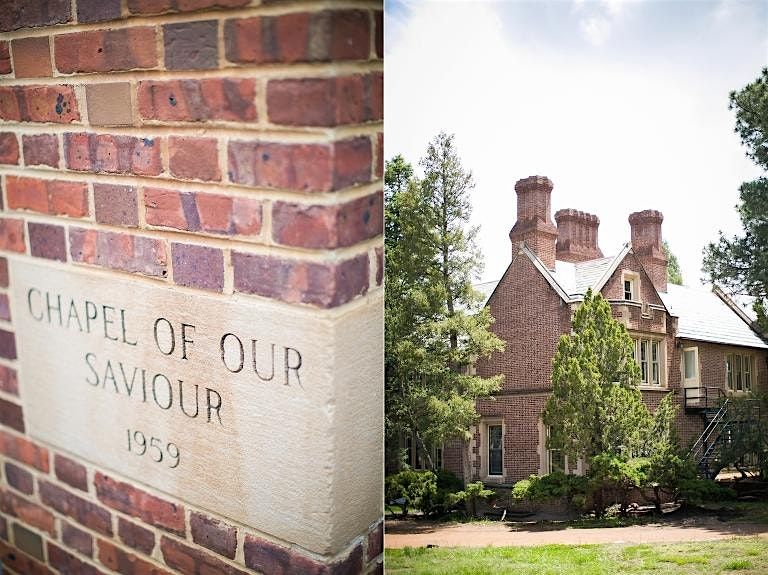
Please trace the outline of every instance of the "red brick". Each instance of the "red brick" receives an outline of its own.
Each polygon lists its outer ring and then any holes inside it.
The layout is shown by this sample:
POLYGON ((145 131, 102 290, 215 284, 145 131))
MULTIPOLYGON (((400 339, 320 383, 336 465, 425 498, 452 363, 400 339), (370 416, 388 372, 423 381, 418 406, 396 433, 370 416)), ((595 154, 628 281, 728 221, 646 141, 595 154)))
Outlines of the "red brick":
POLYGON ((87 471, 85 466, 71 459, 59 454, 55 454, 54 459, 55 476, 61 481, 77 489, 87 492, 88 490, 87 471))
POLYGON ((375 249, 376 261, 376 285, 378 286, 382 285, 383 278, 384 272, 384 249, 380 247, 375 249))
POLYGON ((139 236, 78 228, 70 228, 69 232, 70 242, 70 253, 73 261, 101 266, 108 268, 157 277, 165 277, 167 273, 167 257, 165 244, 160 240, 139 236))
POLYGON ((9 41, 0 41, 0 74, 8 74, 12 72, 11 57, 10 59, 9 41))
POLYGON ((366 562, 371 562, 384 552, 384 528, 383 523, 380 523, 369 533, 367 541, 366 562))
POLYGON ((52 70, 49 37, 45 36, 39 36, 37 37, 21 38, 12 40, 12 47, 14 74, 16 78, 47 77, 52 77, 52 70))
POLYGON ((116 19, 119 19, 121 15, 121 0, 77 0, 77 17, 78 23, 86 23, 116 19))
POLYGON ((381 119, 383 114, 382 104, 383 92, 382 73, 367 75, 359 75, 329 78, 312 78, 271 80, 267 87, 267 100, 268 116, 271 123, 286 125, 331 126, 361 123, 381 119))
POLYGON ((19 553, 18 549, 0 541, 0 564, 16 573, 26 575, 55 575, 53 571, 24 554, 19 553))
MULTIPOLYGON (((262 215, 262 207, 260 201, 247 198, 242 198, 234 197, 232 205, 232 218, 234 233, 241 235, 258 235, 261 229, 262 215)), ((205 223, 203 225, 205 230, 205 223)))
POLYGON ((159 568, 135 555, 125 551, 104 540, 98 540, 98 551, 99 561, 108 568, 123 575, 172 575, 169 571, 159 568))
POLYGON ((363 572, 363 555, 361 546, 357 545, 346 558, 335 562, 330 565, 328 569, 329 575, 356 575, 363 572))
POLYGON ((166 70, 183 70, 216 69, 218 65, 218 20, 210 20, 206 21, 182 22, 163 25, 164 54, 166 70))
POLYGON ((104 573, 96 568, 48 541, 47 545, 49 564, 53 566, 61 575, 104 575, 104 573))
MULTIPOLYGON (((177 229, 188 229, 186 212, 182 204, 182 197, 185 195, 177 191, 152 188, 144 188, 145 219, 148 224, 158 226, 169 227, 177 229)), ((189 193, 185 196, 191 196, 189 193)))
POLYGON ((29 222, 28 227, 30 247, 30 252, 32 256, 47 259, 65 262, 67 260, 66 247, 66 236, 64 227, 51 224, 46 224, 29 222))
POLYGON ((383 48, 384 26, 383 21, 383 11, 375 11, 374 14, 375 40, 375 44, 376 54, 377 58, 383 58, 384 51, 383 48))
POLYGON ((9 485, 19 491, 27 495, 32 495, 34 488, 34 482, 33 475, 28 471, 11 463, 6 461, 4 465, 5 475, 6 480, 9 485))
POLYGON ((54 215, 64 215, 72 217, 82 217, 88 215, 87 185, 83 183, 10 176, 6 177, 6 187, 9 209, 24 209, 54 215))
POLYGON ((334 189, 339 189, 349 186, 370 181, 371 177, 372 149, 371 142, 368 137, 360 137, 336 142, 334 146, 334 189))
POLYGON ((224 281, 224 271, 223 254, 220 249, 211 247, 193 245, 185 243, 172 243, 171 248, 173 263, 173 275, 174 283, 183 286, 222 292, 224 281))
POLYGON ((31 556, 40 561, 45 561, 43 547, 43 539, 39 534, 29 529, 18 523, 14 522, 12 526, 14 545, 21 551, 31 556))
POLYGON ((57 134, 39 134, 37 135, 22 135, 23 144, 24 162, 26 166, 37 165, 46 165, 57 169, 59 162, 59 143, 57 134))
POLYGON ((246 535, 244 543, 244 554, 246 567, 264 573, 284 575, 319 575, 327 573, 326 566, 300 554, 294 552, 290 549, 252 535, 246 535))
POLYGON ((196 548, 181 543, 164 536, 161 539, 161 549, 165 563, 170 567, 186 575, 200 575, 204 574, 219 575, 246 575, 246 573, 196 548))
POLYGON ((22 407, 19 405, 1 398, 0 399, 0 424, 13 429, 22 433, 25 431, 22 407))
POLYGON ((61 520, 61 539, 64 544, 70 548, 86 556, 93 557, 93 537, 88 533, 78 528, 66 521, 61 520))
POLYGON ((243 293, 254 294, 291 303, 304 303, 327 308, 341 305, 359 295, 365 294, 368 289, 369 262, 367 254, 362 254, 351 259, 339 262, 319 263, 285 259, 271 256, 233 252, 232 257, 235 290, 243 293))
POLYGON ((136 524, 119 517, 118 520, 118 534, 123 543, 142 552, 147 555, 151 555, 155 545, 155 537, 153 532, 136 524))
POLYGON ((103 224, 130 227, 138 227, 138 204, 136 187, 105 184, 94 184, 94 200, 96 221, 103 224))
POLYGON ((8 287, 9 283, 9 279, 8 266, 7 259, 3 257, 0 257, 0 287, 8 287))
POLYGON ((250 235, 256 235, 261 231, 262 211, 261 201, 248 198, 243 198, 199 193, 194 195, 201 229, 206 232, 227 234, 250 235))
POLYGON ((17 353, 16 342, 14 333, 1 329, 0 330, 0 357, 7 359, 13 360, 17 358, 17 353))
POLYGON ((52 508, 62 514, 67 515, 86 527, 105 535, 111 536, 113 532, 112 527, 111 515, 109 511, 100 506, 78 496, 48 481, 42 480, 39 484, 40 498, 43 504, 52 508))
POLYGON ((249 4, 250 0, 128 0, 128 7, 130 12, 134 14, 156 14, 164 12, 186 12, 214 8, 230 8, 241 7, 249 4))
POLYGON ((198 512, 193 512, 190 516, 190 525, 192 537, 194 542, 230 559, 234 559, 236 553, 237 543, 237 528, 198 512))
POLYGON ((0 294, 0 320, 7 321, 11 321, 11 316, 9 299, 7 294, 0 294))
POLYGON ((106 505, 125 514, 138 518, 147 523, 181 536, 185 535, 184 507, 180 505, 169 502, 147 493, 127 483, 117 481, 97 471, 95 478, 96 493, 99 500, 106 505))
POLYGON ((24 230, 24 221, 18 219, 0 218, 0 250, 23 253, 26 248, 24 230))
POLYGON ((11 132, 0 132, 0 164, 18 165, 19 161, 19 147, 17 138, 15 133, 11 132))
POLYGON ((162 171, 160 148, 161 138, 141 138, 130 136, 123 136, 99 134, 73 133, 65 133, 64 138, 64 151, 67 167, 71 170, 110 173, 125 173, 137 175, 159 175, 162 171))
POLYGON ((0 365, 0 390, 9 394, 18 396, 18 378, 15 370, 6 366, 0 365))
POLYGON ((155 68, 158 64, 155 36, 155 29, 151 27, 133 27, 113 30, 102 30, 79 32, 54 36, 56 68, 63 73, 92 72, 103 72, 155 68))
MULTIPOLYGON (((5 541, 9 541, 8 532, 8 525, 7 521, 5 517, 0 516, 0 539, 5 541)), ((0 562, 2 560, 0 557, 0 562)))
POLYGON ((72 86, 66 85, 39 86, 33 85, 31 86, 12 86, 0 87, 0 119, 16 121, 67 123, 80 120, 80 116, 76 97, 72 86))
POLYGON ((52 513, 43 507, 35 503, 30 502, 23 498, 11 492, 0 490, 0 510, 6 514, 17 518, 26 524, 39 529, 55 536, 55 519, 52 513))
POLYGON ((3 9, 0 13, 0 31, 5 32, 27 27, 45 26, 67 22, 71 20, 71 3, 67 0, 4 0, 3 9))
POLYGON ((251 141, 230 141, 228 150, 230 178, 234 183, 263 187, 319 191, 328 191, 333 190, 332 149, 329 145, 317 144, 291 144, 251 141))
POLYGON ((273 239, 280 244, 314 249, 346 247, 377 236, 383 233, 383 196, 381 191, 367 196, 341 204, 329 205, 309 205, 277 201, 273 203, 272 219, 273 223, 273 239))
POLYGON ((218 141, 214 138, 178 137, 170 137, 168 146, 169 150, 169 165, 170 171, 175 177, 185 179, 195 179, 207 181, 219 181, 221 177, 218 159, 218 141))
POLYGON ((303 13, 228 20, 225 25, 225 43, 227 60, 243 63, 300 62, 368 59, 370 52, 370 24, 368 12, 359 10, 320 11, 312 14, 303 13))
POLYGON ((48 450, 22 437, 13 435, 0 430, 0 452, 6 456, 16 460, 24 464, 35 468, 45 473, 49 472, 49 463, 48 450))
POLYGON ((377 133, 377 157, 375 175, 378 179, 379 178, 383 177, 384 169, 384 140, 383 133, 377 133))
MULTIPOLYGON (((228 121, 254 121, 257 115, 254 100, 256 92, 255 81, 251 79, 213 79, 195 80, 141 81, 138 85, 138 107, 141 117, 146 120, 190 122, 215 120, 228 121)), ((2 102, 0 98, 0 112, 2 109, 2 102)))

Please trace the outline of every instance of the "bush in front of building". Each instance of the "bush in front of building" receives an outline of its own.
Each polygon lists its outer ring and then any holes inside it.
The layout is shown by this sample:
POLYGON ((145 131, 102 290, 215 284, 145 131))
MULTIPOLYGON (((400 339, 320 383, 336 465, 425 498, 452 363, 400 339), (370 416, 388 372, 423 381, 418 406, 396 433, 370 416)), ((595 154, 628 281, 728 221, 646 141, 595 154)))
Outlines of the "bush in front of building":
POLYGON ((713 480, 697 478, 690 478, 680 482, 678 497, 688 504, 699 505, 708 502, 715 502, 735 500, 737 496, 736 491, 730 488, 721 485, 713 480))
POLYGON ((423 506, 429 507, 437 494, 437 476, 431 471, 420 471, 407 469, 386 477, 385 482, 385 496, 388 504, 400 506, 401 510, 401 517, 407 517, 409 508, 420 509, 424 511, 423 506))
POLYGON ((542 476, 532 475, 528 478, 515 483, 512 490, 512 498, 519 501, 537 502, 565 498, 569 505, 582 508, 586 500, 587 488, 587 479, 582 476, 565 474, 561 471, 556 471, 542 476))

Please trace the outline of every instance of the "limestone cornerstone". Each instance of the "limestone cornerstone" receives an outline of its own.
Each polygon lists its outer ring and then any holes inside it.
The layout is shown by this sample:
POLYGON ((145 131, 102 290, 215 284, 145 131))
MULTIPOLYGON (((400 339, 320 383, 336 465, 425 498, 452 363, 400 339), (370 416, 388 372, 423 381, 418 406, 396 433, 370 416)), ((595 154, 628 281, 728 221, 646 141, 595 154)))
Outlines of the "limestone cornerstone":
POLYGON ((382 573, 383 273, 382 2, 270 2, 266 0, 11 0, 0 15, 0 464, 0 561, 9 573, 238 574, 251 573, 382 573))

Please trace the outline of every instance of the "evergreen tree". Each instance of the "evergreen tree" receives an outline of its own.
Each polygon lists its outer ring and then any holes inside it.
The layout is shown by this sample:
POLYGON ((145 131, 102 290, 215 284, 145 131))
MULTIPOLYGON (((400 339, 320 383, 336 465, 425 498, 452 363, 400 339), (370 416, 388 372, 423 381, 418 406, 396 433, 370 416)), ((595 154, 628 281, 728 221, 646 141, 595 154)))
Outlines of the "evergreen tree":
POLYGON ((671 251, 668 243, 665 239, 662 245, 663 251, 667 259, 667 274, 669 283, 679 285, 683 285, 683 279, 681 270, 678 259, 671 251))

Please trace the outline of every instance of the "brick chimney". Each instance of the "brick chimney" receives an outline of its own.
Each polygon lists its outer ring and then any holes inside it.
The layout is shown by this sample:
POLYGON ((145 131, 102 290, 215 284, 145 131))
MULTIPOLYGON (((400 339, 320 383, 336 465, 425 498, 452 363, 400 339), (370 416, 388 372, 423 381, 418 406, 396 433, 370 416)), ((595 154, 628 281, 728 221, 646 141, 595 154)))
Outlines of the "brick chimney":
POLYGON ((656 290, 660 292, 667 292, 667 259, 662 248, 661 225, 663 221, 663 216, 661 212, 654 210, 646 210, 630 214, 629 221, 631 228, 631 240, 632 248, 649 276, 656 290))
POLYGON ((551 180, 543 176, 532 176, 516 181, 515 190, 517 194, 517 220, 509 234, 512 242, 512 256, 516 254, 520 243, 524 242, 542 261, 548 269, 555 269, 555 246, 557 238, 557 230, 551 220, 551 193, 553 186, 551 180))
POLYGON ((555 213, 558 234, 556 246, 556 258, 561 261, 572 262, 578 262, 601 258, 603 255, 598 245, 598 236, 599 218, 594 215, 572 209, 563 209, 555 213))

